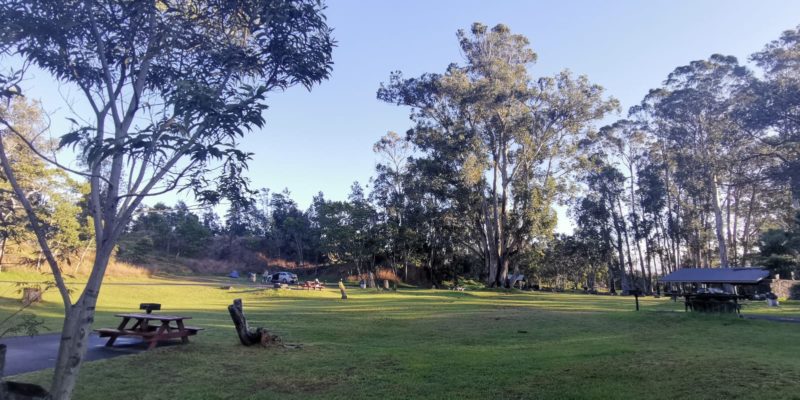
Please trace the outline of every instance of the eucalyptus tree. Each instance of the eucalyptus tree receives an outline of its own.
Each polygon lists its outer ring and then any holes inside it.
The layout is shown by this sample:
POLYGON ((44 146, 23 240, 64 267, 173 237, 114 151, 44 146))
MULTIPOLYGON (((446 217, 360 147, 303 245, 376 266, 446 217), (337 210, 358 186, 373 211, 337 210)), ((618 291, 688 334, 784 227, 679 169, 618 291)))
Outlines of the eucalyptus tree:
POLYGON ((593 123, 617 107, 616 101, 604 98, 603 89, 583 76, 576 78, 566 70, 551 77, 533 78, 528 70, 538 59, 524 36, 513 33, 503 24, 490 28, 476 22, 468 33, 462 30, 457 33, 465 65, 451 64, 443 74, 424 74, 418 78, 404 79, 400 73, 392 74, 390 82, 381 86, 377 96, 382 100, 411 108, 411 117, 415 124, 409 136, 419 150, 431 159, 443 161, 460 179, 455 183, 471 194, 452 200, 467 201, 470 212, 475 214, 476 235, 471 239, 482 255, 490 284, 496 285, 504 283, 510 267, 533 243, 550 235, 555 225, 555 214, 551 206, 561 193, 567 193, 565 177, 571 167, 571 157, 579 140, 590 131, 593 123))
POLYGON ((592 231, 600 233, 608 247, 613 232, 613 247, 616 252, 615 260, 609 264, 612 287, 614 278, 619 277, 622 289, 626 291, 631 289, 634 272, 629 245, 626 252, 625 240, 628 236, 628 228, 620 205, 625 194, 625 176, 613 165, 608 162, 607 157, 604 153, 596 153, 587 158, 582 179, 586 185, 588 194, 582 199, 577 210, 579 230, 592 231), (628 274, 625 273, 627 264, 628 274))
POLYGON ((382 234, 382 228, 379 223, 377 212, 369 202, 360 184, 356 181, 351 187, 351 191, 347 201, 336 201, 326 200, 320 195, 315 197, 313 207, 314 211, 312 224, 320 237, 320 246, 328 261, 334 263, 351 263, 355 266, 357 274, 361 276, 366 271, 370 276, 370 286, 374 288, 374 274, 375 260, 383 245, 382 234))
POLYGON ((287 256, 292 253, 298 265, 303 266, 306 259, 306 251, 309 250, 309 243, 311 231, 310 221, 305 213, 299 209, 297 203, 292 199, 289 191, 286 189, 282 192, 273 194, 270 201, 270 213, 269 217, 270 223, 270 229, 268 233, 271 239, 276 241, 275 246, 278 251, 278 257, 287 256))
POLYGON ((614 246, 612 240, 612 232, 611 215, 601 196, 594 192, 590 192, 575 204, 572 211, 576 223, 575 236, 585 244, 583 255, 591 266, 591 273, 587 287, 595 289, 596 284, 601 275, 608 276, 608 288, 612 293, 616 292, 616 279, 624 278, 624 266, 621 270, 613 261, 614 246), (602 274, 603 268, 608 273, 602 274))
POLYGON ((728 252, 722 208, 720 200, 720 191, 727 173, 738 155, 735 149, 747 141, 747 136, 739 125, 735 114, 736 94, 752 82, 752 74, 748 69, 740 65, 735 57, 715 54, 707 60, 699 60, 677 68, 669 75, 662 88, 650 92, 642 105, 652 114, 653 120, 651 127, 656 135, 665 140, 671 151, 683 160, 684 174, 696 176, 702 189, 714 216, 714 228, 721 267, 729 267, 728 252))
MULTIPOLYGON (((628 209, 628 216, 631 222, 634 246, 638 255, 637 259, 641 273, 645 277, 645 263, 649 264, 649 260, 644 257, 641 248, 641 241, 646 238, 640 221, 641 215, 639 211, 636 190, 640 167, 651 144, 650 139, 638 123, 627 120, 620 120, 601 129, 601 136, 607 146, 622 164, 626 171, 629 187, 627 199, 628 209)), ((650 281, 647 280, 646 292, 650 291, 650 281)))
POLYGON ((764 71, 764 80, 754 83, 741 109, 750 128, 761 134, 760 138, 767 148, 763 155, 776 159, 780 165, 769 175, 775 183, 788 183, 794 212, 800 212, 800 26, 794 29, 785 31, 778 39, 767 44, 762 51, 753 54, 751 58, 764 71))
MULTIPOLYGON (((670 226, 669 219, 663 214, 672 212, 667 207, 667 188, 663 178, 665 166, 650 155, 643 165, 637 177, 637 201, 640 207, 641 215, 642 234, 645 238, 648 267, 650 269, 650 262, 657 254, 662 273, 678 267, 671 263, 674 259, 668 255, 673 251, 670 240, 670 226)), ((651 271, 648 275, 652 275, 651 271)))
POLYGON ((387 232, 392 258, 392 268, 396 274, 397 254, 402 259, 403 267, 406 273, 409 266, 409 249, 407 237, 408 227, 404 224, 407 202, 405 184, 409 161, 413 150, 410 142, 396 133, 391 131, 379 139, 373 147, 373 151, 380 157, 380 161, 376 166, 376 174, 370 195, 381 209, 386 224, 387 232))
MULTIPOLYGON (((65 319, 51 392, 53 399, 70 398, 87 344, 97 298, 110 256, 134 211, 145 198, 179 188, 190 188, 203 201, 214 203, 224 196, 238 200, 250 195, 240 176, 252 155, 237 148, 237 139, 250 130, 263 125, 267 94, 296 85, 311 87, 330 75, 333 40, 319 1, 246 0, 227 2, 205 1, 105 1, 51 0, 45 1, 11 0, 0 3, 0 50, 38 67, 62 83, 76 89, 89 112, 75 119, 74 130, 61 136, 61 145, 76 147, 86 168, 69 168, 72 172, 90 181, 90 206, 94 223, 96 258, 86 285, 75 300, 70 296, 39 219, 15 179, 4 146, 0 145, 1 164, 26 213, 50 266, 64 305, 65 319)), ((21 94, 14 76, 4 78, 0 92, 5 98, 21 94)), ((13 121, 1 120, 8 132, 17 133, 13 121)))

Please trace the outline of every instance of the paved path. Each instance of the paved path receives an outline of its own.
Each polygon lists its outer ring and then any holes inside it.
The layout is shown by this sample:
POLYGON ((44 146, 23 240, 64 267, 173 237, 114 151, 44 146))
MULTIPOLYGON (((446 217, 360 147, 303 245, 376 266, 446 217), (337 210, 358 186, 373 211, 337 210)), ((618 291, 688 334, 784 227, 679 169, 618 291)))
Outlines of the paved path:
MULTIPOLYGON (((7 345, 7 351, 4 376, 8 376, 45 369, 54 367, 59 345, 60 333, 43 335, 14 337, 0 339, 0 343, 7 345)), ((105 347, 106 338, 100 338, 95 334, 91 334, 85 361, 91 361, 138 353, 147 349, 139 339, 123 337, 118 339, 112 348, 105 347)))
POLYGON ((773 321, 780 322, 796 323, 800 323, 800 318, 794 317, 789 317, 769 315, 759 315, 755 314, 749 315, 744 315, 743 313, 742 318, 748 319, 773 321))

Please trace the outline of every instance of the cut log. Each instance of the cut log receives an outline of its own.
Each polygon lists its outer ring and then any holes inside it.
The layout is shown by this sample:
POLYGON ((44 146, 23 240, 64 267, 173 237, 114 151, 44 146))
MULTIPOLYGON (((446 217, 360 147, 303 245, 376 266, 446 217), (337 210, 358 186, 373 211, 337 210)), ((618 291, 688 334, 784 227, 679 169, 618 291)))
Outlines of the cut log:
POLYGON ((232 305, 227 306, 241 343, 246 346, 251 346, 257 344, 265 346, 282 342, 277 335, 272 335, 267 329, 259 327, 254 330, 249 327, 246 317, 243 312, 243 307, 241 299, 235 299, 232 305))

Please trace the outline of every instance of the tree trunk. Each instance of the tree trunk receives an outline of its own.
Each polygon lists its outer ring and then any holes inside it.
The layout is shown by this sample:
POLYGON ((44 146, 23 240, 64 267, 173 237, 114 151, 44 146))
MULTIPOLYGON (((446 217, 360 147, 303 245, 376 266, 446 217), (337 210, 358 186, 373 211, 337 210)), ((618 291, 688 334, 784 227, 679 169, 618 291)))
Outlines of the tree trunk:
POLYGON ((368 273, 368 287, 372 289, 376 288, 375 276, 373 272, 370 270, 368 273))
POLYGON ((506 286, 506 281, 508 277, 508 273, 510 265, 510 262, 507 257, 503 256, 500 264, 500 268, 498 270, 498 276, 497 278, 498 286, 506 286))
MULTIPOLYGON (((729 186, 726 191, 725 210, 726 239, 726 243, 730 246, 732 242, 731 231, 731 187, 729 186)), ((731 258, 732 260, 731 265, 735 266, 735 254, 733 254, 731 258)))
MULTIPOLYGON (((630 187, 631 214, 634 233, 634 242, 638 257, 638 261, 643 278, 647 276, 645 272, 645 260, 644 260, 640 242, 641 240, 642 234, 640 230, 638 221, 639 217, 636 209, 635 186, 634 188, 635 177, 634 173, 633 162, 629 162, 629 170, 631 182, 630 187)), ((649 293, 651 290, 650 285, 650 281, 646 279, 645 282, 645 291, 649 293)), ((649 270, 649 259, 647 265, 649 270)))
POLYGON ((712 174, 709 182, 711 193, 713 209, 715 217, 715 227, 718 244, 721 268, 727 268, 729 267, 726 242, 724 232, 724 226, 721 208, 718 196, 718 186, 716 174, 712 174))
POLYGON ((795 161, 790 163, 790 167, 786 169, 789 173, 789 178, 791 198, 791 204, 793 209, 796 213, 800 212, 800 162, 795 161))
POLYGON ((676 216, 677 220, 673 223, 672 192, 670 182, 670 168, 667 156, 666 148, 663 142, 661 142, 663 160, 664 164, 664 173, 665 187, 667 206, 667 228, 664 235, 668 235, 670 239, 672 254, 670 258, 672 263, 673 261, 675 270, 680 267, 679 236, 677 230, 679 223, 680 202, 679 193, 677 198, 675 199, 676 205, 676 216))
POLYGON ((745 259, 747 258, 749 251, 749 234, 751 227, 751 219, 756 199, 756 185, 753 185, 752 187, 748 209, 745 219, 744 223, 744 227, 742 237, 742 258, 745 259))
MULTIPOLYGON (((5 254, 5 250, 7 241, 7 237, 3 237, 0 241, 0 272, 3 272, 3 262, 5 254)), ((2 377, 1 373, 0 377, 2 377)))
POLYGON ((407 250, 408 249, 404 250, 404 261, 403 259, 404 267, 404 282, 408 283, 408 271, 409 267, 408 260, 408 255, 409 251, 407 250))
POLYGON ((295 245, 299 260, 299 266, 302 268, 304 264, 304 257, 302 248, 303 248, 301 240, 295 238, 295 245))
POLYGON ((618 255, 618 267, 621 274, 620 276, 621 280, 622 290, 625 291, 629 290, 629 286, 627 280, 627 276, 625 272, 625 261, 623 245, 622 231, 621 226, 616 213, 613 209, 613 204, 614 203, 610 204, 612 211, 612 218, 614 223, 616 235, 616 247, 618 255))
POLYGON ((89 250, 92 244, 91 240, 83 250, 77 264, 76 265, 73 270, 73 274, 77 274, 84 261, 85 257, 89 250))
POLYGON ((733 216, 733 224, 731 240, 730 244, 733 257, 732 265, 739 267, 741 266, 741 260, 738 255, 738 239, 737 237, 738 233, 739 211, 739 205, 741 194, 738 186, 734 192, 733 201, 734 201, 733 216))
POLYGON ((243 305, 241 299, 235 299, 232 304, 228 306, 228 310, 234 323, 235 328, 241 343, 246 346, 250 346, 260 344, 263 346, 274 343, 280 343, 280 337, 270 334, 267 329, 259 327, 254 330, 250 328, 243 310, 243 305))
MULTIPOLYGON (((636 285, 635 277, 635 273, 632 261, 632 254, 629 240, 629 236, 627 232, 627 225, 625 221, 623 212, 621 204, 621 200, 618 196, 617 201, 617 206, 619 210, 620 220, 621 225, 625 243, 626 250, 628 255, 627 260, 632 285, 636 285)), ((633 287, 630 288, 633 289, 633 287)))
POLYGON ((62 329, 59 350, 56 361, 54 376, 50 391, 53 400, 67 400, 71 398, 82 362, 87 349, 88 338, 94 318, 99 292, 111 254, 114 246, 107 245, 97 250, 92 272, 80 297, 74 304, 65 309, 65 317, 62 329))
POLYGON ((62 329, 59 350, 56 360, 54 376, 50 391, 53 400, 66 400, 70 399, 74 390, 80 368, 88 346, 88 337, 93 320, 96 301, 96 296, 84 296, 67 310, 62 329))

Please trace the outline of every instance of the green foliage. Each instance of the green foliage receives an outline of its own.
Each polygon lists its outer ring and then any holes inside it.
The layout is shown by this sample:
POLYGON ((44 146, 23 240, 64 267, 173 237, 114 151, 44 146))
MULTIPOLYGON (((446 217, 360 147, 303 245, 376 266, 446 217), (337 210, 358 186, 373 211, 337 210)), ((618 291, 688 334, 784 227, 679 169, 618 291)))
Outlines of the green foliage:
MULTIPOLYGON (((42 139, 41 131, 45 129, 40 104, 20 98, 16 98, 0 107, 0 117, 14 126, 18 134, 13 134, 6 129, 0 129, 9 162, 13 164, 12 170, 22 190, 42 224, 42 232, 51 244, 55 257, 70 262, 77 252, 89 242, 91 234, 91 228, 79 218, 86 215, 86 203, 80 201, 85 187, 63 172, 46 163, 35 152, 53 151, 53 143, 42 139)), ((36 247, 27 216, 19 200, 15 196, 5 173, 0 170, 0 238, 3 248, 0 252, 5 252, 5 247, 8 242, 14 242, 20 247, 36 247)), ((40 258, 40 252, 36 252, 33 258, 40 258)))
POLYGON ((175 207, 168 207, 161 203, 143 211, 134 222, 132 228, 122 238, 119 254, 120 258, 135 262, 141 262, 145 260, 147 255, 155 251, 170 255, 191 257, 203 255, 207 247, 212 234, 201 222, 198 216, 191 212, 183 202, 178 202, 175 207))
POLYGON ((411 117, 416 125, 409 133, 409 138, 421 153, 419 163, 436 163, 436 170, 423 167, 417 170, 438 174, 444 186, 436 189, 440 198, 454 205, 469 222, 460 228, 475 256, 485 260, 487 281, 493 284, 502 284, 512 265, 517 268, 519 259, 533 243, 548 239, 556 225, 553 203, 570 190, 567 178, 573 166, 571 160, 579 142, 592 131, 592 123, 618 107, 616 100, 605 98, 602 87, 590 83, 585 76, 575 77, 567 70, 550 77, 533 78, 527 70, 537 59, 524 36, 513 34, 506 25, 498 25, 491 29, 476 22, 470 32, 458 31, 458 37, 465 65, 451 64, 443 74, 425 74, 418 78, 404 79, 400 73, 392 74, 389 83, 381 86, 377 96, 382 100, 411 108, 411 117))
POLYGON ((793 272, 796 276, 800 277, 800 213, 798 213, 792 226, 788 230, 778 229, 770 229, 761 234, 759 245, 760 252, 755 261, 767 268, 774 273, 778 273, 785 278, 790 278, 793 272))
POLYGON ((38 335, 45 327, 45 322, 43 319, 37 318, 35 314, 27 313, 24 313, 15 315, 13 319, 7 319, 0 322, 0 338, 11 336, 25 335, 30 336, 38 335))

